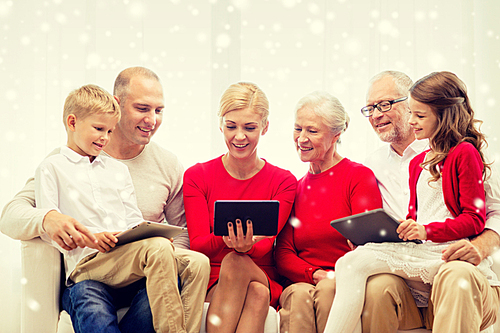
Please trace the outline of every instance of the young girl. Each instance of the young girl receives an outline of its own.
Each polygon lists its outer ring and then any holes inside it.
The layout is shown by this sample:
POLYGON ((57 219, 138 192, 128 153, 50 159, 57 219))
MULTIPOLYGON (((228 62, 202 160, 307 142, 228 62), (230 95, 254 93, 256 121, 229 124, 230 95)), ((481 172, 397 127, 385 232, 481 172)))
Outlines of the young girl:
MULTIPOLYGON (((360 317, 363 306, 366 281, 370 276, 381 273, 391 273, 405 278, 418 306, 422 307, 427 306, 432 282, 443 262, 442 253, 452 242, 479 234, 484 229, 485 219, 485 198, 483 182, 489 167, 484 158, 481 150, 486 141, 484 137, 475 126, 481 122, 475 119, 466 91, 464 83, 455 75, 449 72, 435 72, 417 81, 410 90, 410 123, 417 139, 429 139, 430 149, 415 157, 410 164, 410 200, 408 220, 402 222, 396 231, 403 240, 419 239, 426 241, 419 245, 411 242, 405 243, 368 243, 347 254, 336 262, 336 277, 337 291, 324 332, 339 332, 344 333, 361 332, 361 324, 360 317)), ((488 277, 491 283, 498 285, 496 275, 491 271, 489 262, 485 259, 477 268, 488 277)))

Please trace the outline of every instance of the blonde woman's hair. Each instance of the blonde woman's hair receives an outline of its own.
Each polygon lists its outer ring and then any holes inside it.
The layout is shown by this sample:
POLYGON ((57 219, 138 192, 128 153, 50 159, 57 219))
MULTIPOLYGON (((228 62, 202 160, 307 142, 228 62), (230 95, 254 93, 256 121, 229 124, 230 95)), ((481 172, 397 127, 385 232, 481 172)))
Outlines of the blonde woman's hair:
POLYGON ((262 116, 262 124, 264 128, 267 125, 269 112, 269 103, 267 98, 263 91, 256 85, 252 83, 240 82, 231 85, 226 89, 221 98, 218 112, 219 124, 222 128, 223 118, 228 112, 239 110, 250 109, 262 116))
POLYGON ((107 91, 96 85, 88 84, 72 91, 67 97, 64 104, 63 119, 65 126, 67 126, 66 121, 67 117, 71 114, 73 114, 79 119, 83 119, 91 115, 98 114, 107 114, 116 117, 119 121, 120 117, 120 109, 118 104, 114 97, 109 93, 107 91))

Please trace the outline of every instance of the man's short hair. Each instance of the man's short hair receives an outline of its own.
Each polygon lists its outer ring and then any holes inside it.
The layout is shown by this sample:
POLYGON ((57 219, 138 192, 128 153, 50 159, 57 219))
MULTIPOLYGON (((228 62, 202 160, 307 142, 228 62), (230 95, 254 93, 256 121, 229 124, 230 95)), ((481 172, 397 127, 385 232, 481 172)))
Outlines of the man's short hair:
POLYGON ((151 70, 147 68, 138 66, 139 67, 131 67, 124 70, 120 72, 116 79, 114 84, 113 95, 117 96, 120 100, 120 103, 124 103, 129 91, 130 81, 133 77, 141 77, 146 78, 160 82, 160 80, 156 73, 151 70))
POLYGON ((120 109, 118 103, 112 95, 102 88, 96 85, 88 84, 72 91, 67 97, 64 104, 63 121, 66 127, 66 119, 70 114, 74 114, 79 119, 83 119, 94 114, 107 114, 116 117, 119 121, 120 117, 120 109))
POLYGON ((387 70, 379 73, 372 77, 369 81, 369 85, 370 87, 376 82, 386 77, 391 77, 395 84, 396 88, 398 92, 401 96, 408 96, 410 87, 413 85, 413 82, 409 76, 402 72, 393 70, 387 70))

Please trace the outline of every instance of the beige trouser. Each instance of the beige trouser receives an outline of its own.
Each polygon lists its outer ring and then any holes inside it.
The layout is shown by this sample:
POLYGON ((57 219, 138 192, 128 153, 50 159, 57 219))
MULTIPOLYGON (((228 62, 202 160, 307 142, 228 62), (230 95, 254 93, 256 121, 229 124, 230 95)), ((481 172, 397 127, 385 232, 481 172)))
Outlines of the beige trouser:
POLYGON ((209 280, 210 268, 210 263, 208 257, 201 253, 195 251, 179 248, 175 248, 175 255, 179 276, 181 280, 181 297, 184 309, 186 328, 188 333, 199 333, 201 327, 204 303, 209 280))
POLYGON ((495 323, 499 309, 500 287, 491 287, 485 277, 472 264, 461 261, 453 261, 442 265, 434 279, 428 308, 418 309, 408 287, 403 279, 391 274, 381 274, 370 277, 367 283, 365 303, 362 317, 363 333, 396 333, 398 328, 407 330, 424 326, 434 332, 443 333, 469 333, 478 332, 495 323))
POLYGON ((316 286, 308 283, 301 282, 292 284, 284 290, 280 298, 280 333, 322 333, 325 327, 335 294, 335 279, 322 279, 316 286))
POLYGON ((184 314, 184 308, 178 290, 178 262, 174 254, 174 247, 170 240, 159 237, 154 237, 116 247, 105 253, 99 253, 82 259, 70 277, 75 283, 85 280, 95 280, 117 288, 126 286, 146 276, 146 288, 153 318, 153 325, 156 332, 186 332, 186 326, 184 314))

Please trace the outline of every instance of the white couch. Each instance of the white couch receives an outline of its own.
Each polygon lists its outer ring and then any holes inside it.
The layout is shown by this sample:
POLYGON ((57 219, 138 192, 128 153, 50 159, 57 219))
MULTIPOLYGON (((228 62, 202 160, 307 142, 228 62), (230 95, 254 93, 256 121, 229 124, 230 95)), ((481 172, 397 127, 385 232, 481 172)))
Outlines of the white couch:
MULTIPOLYGON (((39 237, 35 239, 21 242, 22 272, 23 276, 22 280, 21 325, 21 333, 73 333, 70 317, 65 311, 61 311, 59 302, 61 285, 64 280, 60 252, 56 249, 44 242, 39 237)), ((270 306, 265 328, 265 333, 278 333, 279 327, 279 317, 274 309, 270 306)), ((416 333, 431 332, 423 328, 409 331, 397 331, 416 333)), ((500 332, 500 324, 496 324, 494 329, 485 332, 500 332)), ((205 319, 199 332, 205 333, 205 319)), ((125 313, 126 309, 119 310, 119 317, 125 313)), ((209 304, 205 303, 204 318, 209 304)), ((500 270, 496 269, 497 275, 500 270)))
MULTIPOLYGON (((21 333, 74 333, 71 322, 70 316, 65 311, 61 309, 59 304, 61 287, 64 280, 64 272, 62 266, 61 255, 59 251, 43 241, 39 237, 31 240, 21 242, 22 274, 21 333)), ((270 306, 265 325, 265 333, 278 333, 278 315, 274 309, 270 306)), ((127 309, 125 308, 118 311, 119 319, 123 316, 127 309)), ((205 322, 203 321, 200 333, 205 333, 205 322)), ((208 308, 208 303, 205 303, 204 310, 204 319, 206 316, 206 312, 208 308)))

